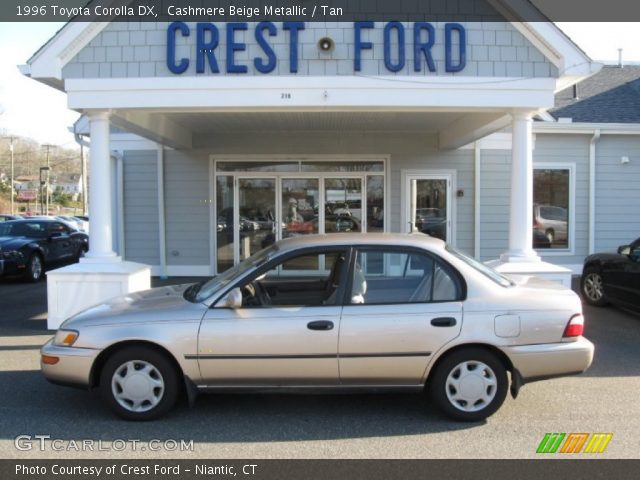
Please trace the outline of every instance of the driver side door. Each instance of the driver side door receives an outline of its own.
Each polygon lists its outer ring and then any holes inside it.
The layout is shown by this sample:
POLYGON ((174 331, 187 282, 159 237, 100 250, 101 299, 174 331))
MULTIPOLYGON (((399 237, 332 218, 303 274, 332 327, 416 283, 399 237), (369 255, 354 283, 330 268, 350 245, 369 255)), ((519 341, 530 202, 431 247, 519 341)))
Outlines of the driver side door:
POLYGON ((348 250, 316 250, 293 254, 285 254, 257 271, 247 280, 234 285, 242 291, 242 305, 237 308, 221 308, 214 305, 204 317, 199 334, 197 355, 204 386, 223 387, 331 386, 339 383, 338 360, 338 334, 347 264, 348 250))

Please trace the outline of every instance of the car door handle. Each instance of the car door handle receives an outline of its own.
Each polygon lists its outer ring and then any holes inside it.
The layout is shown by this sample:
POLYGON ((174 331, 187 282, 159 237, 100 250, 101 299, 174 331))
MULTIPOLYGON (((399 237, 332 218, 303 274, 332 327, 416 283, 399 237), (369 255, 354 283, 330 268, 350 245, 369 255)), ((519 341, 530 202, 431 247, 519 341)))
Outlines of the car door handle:
POLYGON ((450 327, 455 326, 457 322, 455 318, 453 317, 439 317, 431 320, 431 325, 437 327, 450 327))
POLYGON ((313 321, 307 324, 307 328, 311 330, 319 330, 323 331, 332 330, 334 326, 334 323, 330 321, 326 321, 322 320, 323 321, 313 321))

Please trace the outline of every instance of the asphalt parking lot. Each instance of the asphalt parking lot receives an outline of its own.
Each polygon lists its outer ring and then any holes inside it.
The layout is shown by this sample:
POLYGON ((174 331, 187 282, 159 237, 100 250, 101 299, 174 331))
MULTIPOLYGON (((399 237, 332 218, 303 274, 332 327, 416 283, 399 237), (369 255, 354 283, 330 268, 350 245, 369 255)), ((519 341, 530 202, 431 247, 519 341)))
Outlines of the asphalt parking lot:
POLYGON ((537 447, 546 432, 611 432, 614 436, 602 458, 637 458, 640 445, 640 422, 637 403, 640 396, 640 318, 613 308, 597 309, 585 307, 586 335, 596 344, 596 354, 593 366, 583 375, 530 384, 522 389, 517 400, 507 399, 501 410, 484 423, 460 424, 444 419, 426 401, 422 395, 220 395, 199 397, 192 410, 184 402, 170 417, 150 423, 128 423, 116 418, 102 406, 98 394, 50 385, 39 373, 39 348, 52 334, 46 331, 46 282, 33 285, 14 280, 0 280, 0 458, 417 458, 533 458, 537 447), (48 435, 68 451, 40 450, 37 443, 28 451, 17 449, 14 440, 19 435, 48 435), (193 440, 192 449, 181 452, 153 440, 193 440), (79 451, 75 449, 84 440, 93 441, 94 450, 79 451), (138 442, 128 442, 123 450, 121 440, 138 442))

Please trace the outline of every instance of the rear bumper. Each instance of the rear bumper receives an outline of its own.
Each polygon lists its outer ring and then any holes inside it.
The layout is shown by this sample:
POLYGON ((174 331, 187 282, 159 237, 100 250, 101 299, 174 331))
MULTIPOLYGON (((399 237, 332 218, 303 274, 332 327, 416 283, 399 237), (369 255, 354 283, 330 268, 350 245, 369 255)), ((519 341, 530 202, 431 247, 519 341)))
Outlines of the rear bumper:
POLYGON ((58 358, 59 360, 55 365, 45 364, 41 362, 41 370, 46 379, 53 383, 62 385, 88 389, 90 385, 90 375, 93 364, 100 351, 94 349, 67 347, 62 347, 53 345, 53 338, 41 348, 41 354, 58 358))
POLYGON ((538 380, 571 375, 584 372, 592 363, 594 351, 594 345, 584 337, 580 337, 577 341, 573 342, 506 347, 503 350, 510 359, 513 365, 520 373, 525 384, 538 380))

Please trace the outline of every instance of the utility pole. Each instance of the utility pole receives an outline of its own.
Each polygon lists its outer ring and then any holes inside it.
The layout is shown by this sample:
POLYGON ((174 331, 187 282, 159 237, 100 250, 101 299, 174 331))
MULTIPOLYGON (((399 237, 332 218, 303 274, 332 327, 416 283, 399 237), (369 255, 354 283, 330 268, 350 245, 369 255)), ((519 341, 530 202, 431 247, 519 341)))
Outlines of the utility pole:
POLYGON ((10 135, 10 204, 11 214, 14 215, 14 137, 10 135))
POLYGON ((42 148, 46 148, 46 161, 47 165, 46 174, 45 193, 46 197, 46 203, 45 201, 46 206, 45 215, 49 215, 49 194, 50 172, 50 160, 49 156, 50 148, 55 147, 54 145, 44 144, 42 148))
POLYGON ((84 152, 84 144, 80 143, 81 170, 81 177, 82 199, 82 216, 87 215, 87 192, 86 169, 86 164, 84 152))

